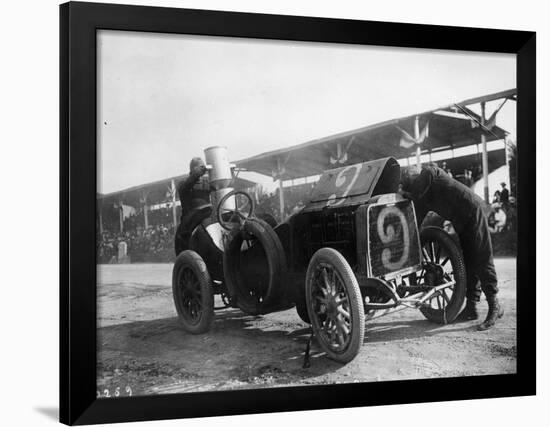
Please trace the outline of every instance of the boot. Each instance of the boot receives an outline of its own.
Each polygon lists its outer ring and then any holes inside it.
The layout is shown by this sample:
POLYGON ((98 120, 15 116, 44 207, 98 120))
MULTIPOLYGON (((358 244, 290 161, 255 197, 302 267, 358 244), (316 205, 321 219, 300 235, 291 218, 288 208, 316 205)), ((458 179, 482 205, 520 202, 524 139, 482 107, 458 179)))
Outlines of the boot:
POLYGON ((504 313, 504 311, 500 304, 496 295, 490 295, 492 296, 487 296, 487 300, 489 308, 488 314, 484 322, 479 325, 477 329, 480 331, 483 331, 491 328, 495 325, 496 321, 502 317, 504 313))
POLYGON ((477 310, 477 302, 474 300, 470 300, 468 299, 465 307, 462 311, 458 316, 456 320, 459 322, 464 322, 472 320, 477 320, 479 316, 477 310))

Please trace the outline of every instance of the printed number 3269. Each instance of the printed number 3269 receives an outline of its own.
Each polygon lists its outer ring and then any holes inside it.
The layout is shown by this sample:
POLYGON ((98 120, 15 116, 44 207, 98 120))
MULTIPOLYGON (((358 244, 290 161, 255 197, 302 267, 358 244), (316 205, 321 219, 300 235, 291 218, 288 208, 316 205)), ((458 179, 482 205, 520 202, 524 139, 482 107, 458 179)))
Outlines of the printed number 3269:
POLYGON ((99 390, 97 390, 97 398, 107 398, 125 396, 132 396, 132 390, 130 386, 126 386, 123 391, 122 389, 121 391, 121 387, 117 387, 113 390, 105 389, 103 391, 99 390))

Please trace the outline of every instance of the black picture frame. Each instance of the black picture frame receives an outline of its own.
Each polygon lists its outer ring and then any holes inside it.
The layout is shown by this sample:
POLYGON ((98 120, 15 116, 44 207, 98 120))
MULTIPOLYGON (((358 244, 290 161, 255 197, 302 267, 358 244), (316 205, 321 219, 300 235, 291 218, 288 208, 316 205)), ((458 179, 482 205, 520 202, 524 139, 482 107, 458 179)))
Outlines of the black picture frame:
POLYGON ((535 174, 536 36, 533 32, 378 22, 122 5, 70 2, 60 5, 60 421, 67 424, 84 424, 300 410, 531 395, 536 393, 535 364, 536 309, 535 269, 535 174), (223 36, 471 51, 511 53, 517 55, 518 221, 518 236, 529 236, 518 241, 517 274, 517 374, 332 385, 307 386, 264 389, 96 399, 96 57, 96 33, 99 29, 223 36))

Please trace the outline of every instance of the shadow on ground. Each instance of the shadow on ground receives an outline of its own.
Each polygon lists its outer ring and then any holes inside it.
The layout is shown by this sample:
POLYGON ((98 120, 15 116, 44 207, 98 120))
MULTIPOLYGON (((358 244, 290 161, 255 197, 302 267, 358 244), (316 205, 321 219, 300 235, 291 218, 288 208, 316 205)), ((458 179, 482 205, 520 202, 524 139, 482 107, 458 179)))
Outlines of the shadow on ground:
MULTIPOLYGON (((98 356, 98 375, 111 379, 121 375, 131 376, 133 381, 145 384, 145 388, 155 387, 163 378, 189 383, 215 383, 234 382, 238 384, 273 385, 312 379, 341 371, 345 366, 327 358, 313 339, 311 347, 309 368, 304 368, 304 355, 311 332, 310 327, 289 318, 288 322, 274 321, 268 316, 249 316, 236 309, 229 309, 217 313, 210 332, 200 335, 193 335, 184 331, 175 317, 143 321, 137 321, 105 327, 98 330, 98 341, 101 347, 98 356)), ((444 333, 474 329, 474 325, 468 323, 460 327, 453 325, 451 331, 445 325, 435 325, 425 320, 397 321, 368 323, 365 344, 396 341, 434 336, 444 333)), ((347 366, 346 371, 354 368, 347 366)))
POLYGON ((55 421, 59 421, 59 408, 57 407, 35 407, 34 410, 39 413, 40 413, 46 417, 55 421))

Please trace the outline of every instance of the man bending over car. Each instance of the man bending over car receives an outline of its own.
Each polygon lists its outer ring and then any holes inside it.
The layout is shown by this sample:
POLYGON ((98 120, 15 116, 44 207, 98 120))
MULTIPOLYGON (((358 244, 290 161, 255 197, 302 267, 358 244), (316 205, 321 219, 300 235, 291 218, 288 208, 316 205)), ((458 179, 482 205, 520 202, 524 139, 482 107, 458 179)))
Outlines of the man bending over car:
POLYGON ((459 237, 464 257, 467 279, 466 306, 457 319, 464 321, 478 319, 477 304, 480 300, 481 290, 485 295, 489 308, 486 319, 478 326, 478 330, 486 330, 493 327, 498 319, 502 317, 504 312, 497 299, 498 287, 498 282, 493 260, 493 253, 490 233, 485 212, 485 202, 466 186, 450 177, 446 172, 433 164, 428 164, 423 166, 421 171, 413 167, 406 168, 402 173, 401 180, 401 194, 414 201, 417 214, 418 224, 422 224, 422 220, 429 211, 433 211, 443 218, 451 222, 459 237))

